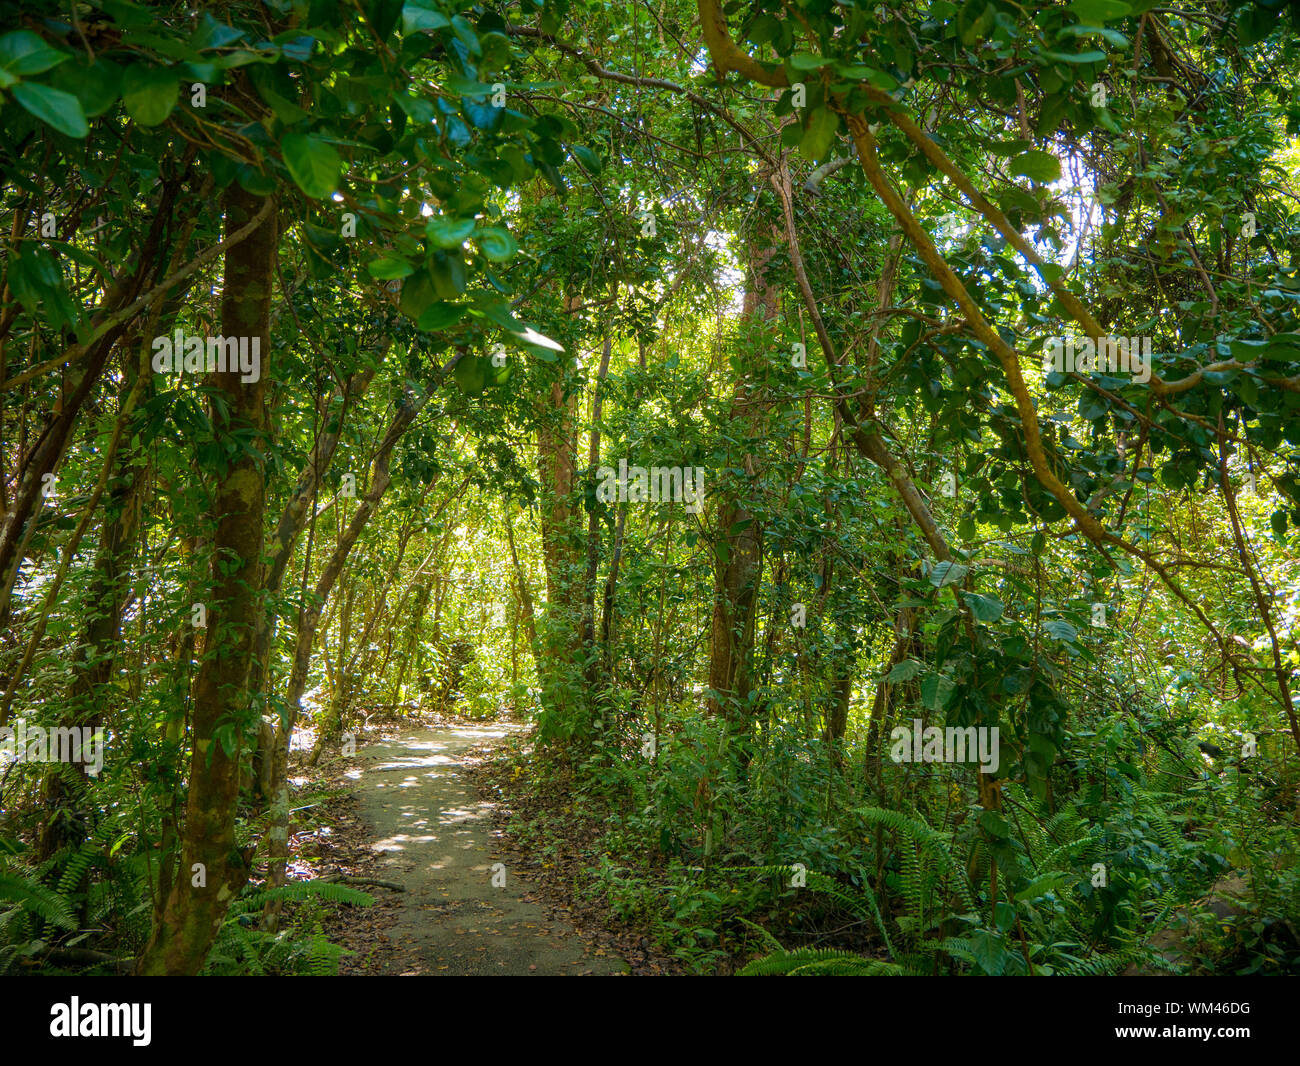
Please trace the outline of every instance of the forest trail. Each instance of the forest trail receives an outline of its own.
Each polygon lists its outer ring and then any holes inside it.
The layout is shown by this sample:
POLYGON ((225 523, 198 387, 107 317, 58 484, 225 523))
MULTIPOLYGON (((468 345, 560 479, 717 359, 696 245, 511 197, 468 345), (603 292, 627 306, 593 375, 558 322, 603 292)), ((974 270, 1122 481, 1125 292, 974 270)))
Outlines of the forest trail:
POLYGON ((367 746, 358 753, 364 761, 356 783, 361 815, 373 829, 373 848, 379 856, 381 875, 404 883, 407 889, 395 924, 386 935, 401 948, 389 973, 443 975, 605 975, 626 972, 626 964, 610 956, 590 954, 569 923, 548 918, 540 906, 524 897, 527 886, 507 866, 504 887, 493 887, 493 865, 502 859, 493 850, 489 805, 480 799, 461 764, 464 753, 485 742, 498 742, 520 726, 502 723, 406 729, 395 738, 367 746))

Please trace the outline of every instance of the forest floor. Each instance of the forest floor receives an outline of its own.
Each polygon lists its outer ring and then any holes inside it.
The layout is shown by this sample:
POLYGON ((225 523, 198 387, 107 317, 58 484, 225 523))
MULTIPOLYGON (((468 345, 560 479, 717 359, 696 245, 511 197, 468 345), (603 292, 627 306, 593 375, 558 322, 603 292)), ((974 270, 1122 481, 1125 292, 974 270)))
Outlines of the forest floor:
POLYGON ((522 727, 509 722, 473 722, 451 719, 430 726, 423 720, 400 720, 366 741, 335 773, 331 797, 317 817, 329 828, 294 836, 295 873, 321 877, 333 872, 402 883, 405 892, 360 885, 378 900, 373 907, 341 908, 324 922, 324 932, 353 953, 342 962, 343 975, 608 975, 628 972, 629 966, 599 942, 579 933, 562 903, 550 892, 545 900, 519 867, 536 864, 508 850, 494 821, 494 804, 481 796, 466 767, 522 727))

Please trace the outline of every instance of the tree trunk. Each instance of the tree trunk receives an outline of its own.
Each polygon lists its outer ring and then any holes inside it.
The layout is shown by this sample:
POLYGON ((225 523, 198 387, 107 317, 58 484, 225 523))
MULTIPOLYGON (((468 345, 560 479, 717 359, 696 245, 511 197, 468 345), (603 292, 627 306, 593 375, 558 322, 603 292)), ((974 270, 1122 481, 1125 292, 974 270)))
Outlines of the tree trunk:
POLYGON ((193 691, 192 749, 185 823, 181 841, 181 875, 171 887, 162 918, 140 959, 139 972, 145 975, 185 975, 199 972, 230 904, 249 876, 246 856, 236 851, 235 820, 239 781, 239 758, 250 711, 249 677, 260 613, 265 475, 262 458, 234 445, 250 433, 261 439, 265 431, 264 397, 270 361, 269 315, 277 241, 276 214, 268 203, 233 184, 225 193, 225 229, 231 234, 263 213, 253 235, 226 251, 222 305, 222 335, 258 343, 263 357, 257 382, 243 382, 238 371, 210 374, 210 381, 225 404, 213 403, 212 420, 218 441, 229 444, 236 457, 215 480, 211 510, 215 526, 207 647, 193 691))
POLYGON ((560 734, 581 739, 589 735, 588 708, 582 689, 582 591, 585 568, 585 538, 581 523, 580 502, 575 469, 577 392, 567 391, 564 379, 553 382, 541 413, 538 431, 538 456, 542 544, 547 586, 546 623, 541 638, 543 655, 539 663, 543 702, 548 713, 541 732, 545 740, 560 734))
MULTIPOLYGON (((761 538, 758 523, 741 500, 748 487, 729 489, 718 509, 714 589, 710 646, 709 688, 715 693, 710 700, 710 712, 725 715, 743 730, 750 715, 737 714, 737 702, 746 702, 752 687, 757 598, 761 576, 761 538)), ((763 247, 752 252, 741 318, 742 369, 749 361, 756 342, 750 331, 765 335, 778 310, 779 288, 767 278, 767 267, 776 251, 776 230, 767 232, 763 247)), ((746 372, 742 371, 734 386, 730 416, 732 435, 756 444, 763 434, 763 420, 752 400, 746 372)), ((758 461, 750 445, 734 465, 743 467, 752 480, 758 473, 758 461)))

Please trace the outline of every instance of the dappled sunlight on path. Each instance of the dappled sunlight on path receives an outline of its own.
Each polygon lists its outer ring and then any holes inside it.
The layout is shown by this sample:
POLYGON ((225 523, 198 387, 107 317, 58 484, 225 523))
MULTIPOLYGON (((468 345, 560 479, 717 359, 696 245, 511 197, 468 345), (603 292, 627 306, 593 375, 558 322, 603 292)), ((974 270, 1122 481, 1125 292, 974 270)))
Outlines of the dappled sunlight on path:
POLYGON ((460 765, 465 752, 481 743, 498 741, 520 727, 503 723, 413 729, 362 750, 363 766, 349 772, 361 799, 362 813, 374 830, 373 843, 384 876, 404 883, 407 889, 396 923, 387 933, 398 949, 391 973, 460 975, 521 974, 608 974, 624 972, 624 964, 603 954, 590 954, 567 922, 549 919, 538 905, 525 898, 526 887, 494 852, 489 803, 480 800, 460 765))

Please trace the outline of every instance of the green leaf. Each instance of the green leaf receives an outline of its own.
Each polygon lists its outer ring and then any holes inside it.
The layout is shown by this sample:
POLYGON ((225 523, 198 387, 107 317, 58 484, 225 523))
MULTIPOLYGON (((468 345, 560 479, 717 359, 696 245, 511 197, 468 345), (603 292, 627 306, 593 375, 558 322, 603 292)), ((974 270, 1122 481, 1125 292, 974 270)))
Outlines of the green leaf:
POLYGON ((151 127, 159 125, 166 120, 177 103, 179 92, 179 86, 175 73, 164 67, 150 67, 138 64, 127 69, 123 81, 123 102, 130 117, 140 126, 151 127))
POLYGON ((1101 26, 1106 22, 1129 14, 1132 10, 1131 6, 1121 0, 1073 0, 1068 6, 1083 24, 1101 26))
POLYGON ((1079 53, 1068 53, 1053 51, 1043 52, 1044 56, 1055 61, 1079 65, 1106 61, 1107 57, 1106 53, 1096 50, 1079 53))
POLYGON ((1248 4, 1237 11, 1236 24, 1240 43, 1247 46, 1257 44, 1269 36, 1281 23, 1278 13, 1268 10, 1262 6, 1252 6, 1248 4))
POLYGON ((493 130, 500 126, 506 109, 487 103, 477 103, 467 98, 462 101, 462 109, 476 128, 483 130, 493 130))
POLYGON ((460 247, 473 231, 476 223, 474 219, 452 219, 454 218, 432 217, 426 222, 425 231, 427 237, 440 249, 448 250, 460 247))
POLYGON ((965 577, 968 571, 968 567, 951 561, 942 561, 936 564, 929 577, 930 583, 938 588, 961 582, 965 577))
POLYGON ((436 10, 430 0, 417 0, 403 5, 402 14, 403 35, 408 35, 420 32, 430 32, 450 26, 450 20, 440 12, 436 10))
POLYGON ((490 320, 510 332, 516 334, 521 333, 527 328, 511 314, 507 303, 501 299, 480 293, 476 294, 475 301, 477 310, 490 320))
POLYGON ((969 0, 959 11, 958 23, 962 44, 968 48, 973 48, 986 36, 998 12, 992 3, 986 3, 981 0, 969 0))
POLYGON ((505 261, 512 257, 518 250, 518 245, 514 238, 504 229, 489 227, 478 231, 474 238, 480 249, 489 260, 496 261, 505 261))
POLYGON ((71 58, 70 54, 53 49, 41 37, 29 31, 21 30, 5 34, 0 39, 0 67, 12 75, 26 77, 43 72, 71 58))
POLYGON ((417 322, 422 314, 436 298, 432 282, 426 271, 420 270, 404 280, 399 305, 400 311, 409 318, 417 322))
POLYGON ((225 47, 244 37, 245 32, 219 22, 208 12, 204 12, 199 25, 190 39, 189 46, 198 51, 225 47))
POLYGON ((239 164, 236 171, 236 177, 240 186, 250 193, 257 196, 268 196, 275 192, 276 186, 275 180, 272 176, 261 171, 250 164, 239 164))
POLYGON ((373 277, 383 280, 391 280, 407 277, 415 271, 413 265, 405 259, 385 257, 373 261, 367 265, 367 270, 373 277))
POLYGON ((1015 894, 1015 900, 1020 901, 1033 901, 1059 888, 1065 879, 1065 874, 1058 872, 1054 872, 1035 879, 1015 894))
POLYGON ((434 253, 428 265, 428 270, 435 294, 439 299, 452 300, 465 292, 467 284, 467 277, 464 263, 460 256, 439 251, 434 253))
POLYGON ((996 621, 1002 616, 1004 608, 1000 600, 996 597, 964 592, 963 597, 974 616, 978 621, 987 623, 996 621))
POLYGON ((285 163, 293 180, 309 198, 322 199, 331 195, 337 187, 343 166, 342 160, 333 147, 314 135, 293 133, 285 135, 280 142, 285 163))
POLYGON ((790 66, 795 70, 806 71, 816 70, 833 62, 824 57, 805 52, 798 52, 791 56, 788 61, 790 66))
POLYGON ((839 116, 828 108, 822 107, 814 111, 799 145, 800 153, 810 160, 819 160, 825 158, 838 130, 839 116))
POLYGON ((89 131, 84 112, 78 99, 69 93, 40 84, 26 82, 16 86, 11 90, 15 100, 26 110, 34 116, 65 135, 76 138, 85 138, 89 131))
POLYGON ((1013 175, 1023 175, 1040 184, 1048 184, 1059 179, 1061 175, 1061 166, 1059 160, 1049 152, 1038 150, 1032 150, 1022 153, 1011 161, 1010 170, 1013 175))
POLYGON ((92 63, 86 63, 83 58, 58 68, 53 78, 55 85, 77 97, 87 118, 95 118, 107 112, 120 98, 124 70, 101 56, 92 63))
POLYGON ((1264 355, 1266 359, 1283 361, 1294 360, 1300 358, 1300 333, 1289 332, 1276 334, 1268 339, 1264 355))
POLYGON ((979 821, 982 828, 991 836, 997 839, 1008 839, 1011 835, 1011 828, 1008 822, 997 812, 990 810, 985 810, 980 816, 979 821))
POLYGON ((1078 637, 1078 632, 1076 628, 1063 620, 1055 619, 1046 622, 1043 628, 1051 636, 1068 643, 1074 643, 1078 637))
POLYGON ((456 15, 451 18, 450 24, 457 38, 464 44, 470 55, 477 57, 482 55, 481 45, 477 34, 471 23, 461 15, 456 15))
POLYGON ((573 155, 584 168, 591 174, 598 174, 602 168, 601 158, 587 146, 577 145, 572 148, 573 155))
POLYGON ((440 332, 461 319, 467 311, 467 306, 443 301, 436 301, 428 306, 419 316, 416 323, 420 330, 428 332, 440 332))
POLYGON ((463 354, 459 359, 453 369, 453 376, 457 384, 466 395, 477 395, 483 392, 486 386, 488 377, 488 360, 473 355, 463 354))
POLYGON ((526 346, 548 362, 555 361, 555 353, 564 351, 563 346, 549 337, 538 332, 530 327, 525 326, 523 330, 515 333, 513 339, 526 346))
POLYGON ((955 691, 955 685, 951 678, 939 673, 931 672, 922 681, 920 688, 921 699, 923 706, 932 711, 938 713, 944 711, 955 691))
POLYGON ((1127 48, 1130 43, 1129 39, 1118 31, 1110 28, 1092 25, 1079 25, 1062 28, 1059 32, 1061 36, 1077 37, 1098 36, 1122 49, 1127 48))
POLYGON ((913 660, 907 659, 896 664, 884 680, 889 683, 893 683, 910 680, 922 671, 923 665, 913 660))

